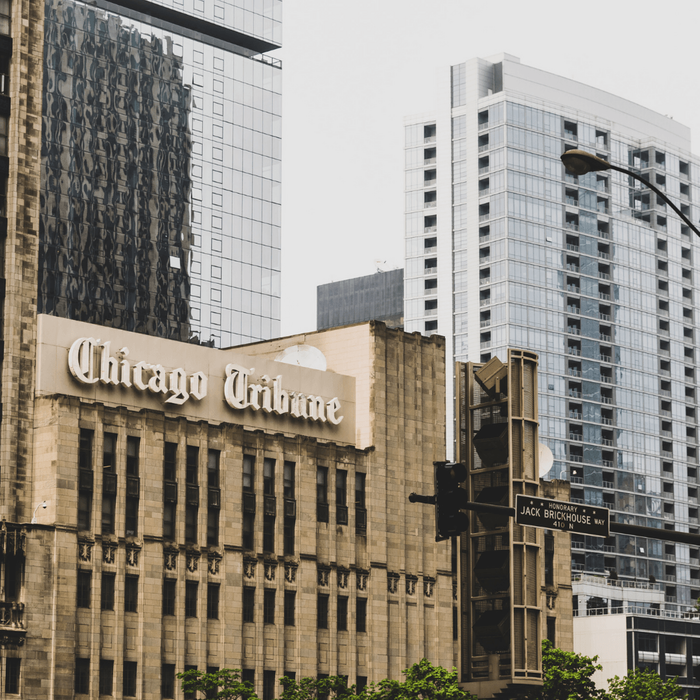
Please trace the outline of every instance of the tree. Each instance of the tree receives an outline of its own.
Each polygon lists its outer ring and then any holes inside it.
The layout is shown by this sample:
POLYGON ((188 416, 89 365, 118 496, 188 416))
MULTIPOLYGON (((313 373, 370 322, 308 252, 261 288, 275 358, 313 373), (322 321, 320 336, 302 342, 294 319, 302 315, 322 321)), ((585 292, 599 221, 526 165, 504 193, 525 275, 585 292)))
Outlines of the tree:
POLYGON ((347 687, 347 679, 337 676, 329 676, 320 678, 304 677, 298 681, 292 678, 284 677, 280 679, 283 689, 280 700, 315 700, 319 698, 331 698, 339 700, 357 700, 354 686, 347 687))
POLYGON ((544 640, 542 644, 542 655, 544 682, 542 687, 533 688, 518 696, 522 700, 591 700, 599 698, 605 700, 604 692, 597 689, 591 676, 598 670, 602 670, 602 666, 597 663, 598 657, 587 657, 583 655, 564 651, 553 646, 549 640, 544 640))
POLYGON ((379 682, 376 686, 372 685, 366 695, 369 700, 477 700, 476 696, 458 687, 457 671, 454 667, 451 671, 439 666, 433 666, 426 658, 421 660, 402 672, 407 678, 403 681, 391 680, 387 679, 379 682))
POLYGON ((608 681, 609 685, 606 700, 675 700, 688 697, 674 679, 662 680, 658 673, 647 669, 635 669, 622 678, 616 676, 608 681))
POLYGON ((313 700, 329 698, 333 700, 477 700, 475 696, 459 688, 456 669, 450 671, 438 666, 434 666, 425 658, 403 671, 406 679, 402 681, 385 679, 358 692, 355 686, 348 686, 345 678, 334 676, 319 679, 306 677, 298 681, 287 677, 280 679, 284 689, 280 700, 313 700))
POLYGON ((225 668, 217 671, 207 673, 193 669, 177 674, 177 678, 181 680, 181 687, 187 697, 198 698, 215 698, 219 700, 259 700, 251 684, 240 680, 240 669, 231 669, 225 668))

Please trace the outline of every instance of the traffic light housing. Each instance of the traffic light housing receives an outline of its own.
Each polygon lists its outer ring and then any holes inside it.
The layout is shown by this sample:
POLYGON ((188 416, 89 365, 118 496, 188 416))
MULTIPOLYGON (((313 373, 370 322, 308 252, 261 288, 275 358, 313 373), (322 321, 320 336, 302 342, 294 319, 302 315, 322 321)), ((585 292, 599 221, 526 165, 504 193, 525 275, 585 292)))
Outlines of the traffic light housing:
POLYGON ((467 475, 466 467, 462 463, 434 462, 435 473, 436 541, 441 541, 461 534, 467 529, 468 521, 468 516, 462 509, 467 500, 467 493, 462 485, 467 475))
MULTIPOLYGON (((542 684, 541 645, 542 613, 540 605, 542 534, 534 528, 517 525, 512 517, 495 513, 469 512, 467 530, 460 539, 460 595, 461 681, 481 698, 510 686, 542 684)), ((516 494, 538 495, 537 355, 526 351, 509 350, 506 364, 495 358, 484 364, 457 364, 457 404, 458 422, 457 459, 467 467, 466 488, 468 501, 514 507, 516 494)))

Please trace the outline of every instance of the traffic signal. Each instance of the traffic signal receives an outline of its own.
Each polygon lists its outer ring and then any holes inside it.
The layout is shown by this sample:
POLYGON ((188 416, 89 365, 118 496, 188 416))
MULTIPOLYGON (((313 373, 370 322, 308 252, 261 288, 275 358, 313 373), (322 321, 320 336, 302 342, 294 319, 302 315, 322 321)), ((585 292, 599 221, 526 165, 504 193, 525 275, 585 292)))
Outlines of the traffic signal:
POLYGON ((435 473, 436 541, 441 541, 461 534, 466 530, 468 523, 468 517, 462 509, 467 500, 467 491, 462 487, 467 475, 466 467, 460 463, 434 462, 435 473))
MULTIPOLYGON (((462 678, 479 697, 522 683, 536 684, 542 681, 541 655, 540 562, 541 536, 535 528, 518 526, 511 517, 499 513, 469 512, 468 528, 460 540, 460 562, 462 678)), ((485 364, 459 364, 457 389, 459 417, 458 458, 467 468, 466 487, 468 501, 514 507, 516 494, 538 495, 537 354, 509 349, 507 364, 495 357, 485 364)))

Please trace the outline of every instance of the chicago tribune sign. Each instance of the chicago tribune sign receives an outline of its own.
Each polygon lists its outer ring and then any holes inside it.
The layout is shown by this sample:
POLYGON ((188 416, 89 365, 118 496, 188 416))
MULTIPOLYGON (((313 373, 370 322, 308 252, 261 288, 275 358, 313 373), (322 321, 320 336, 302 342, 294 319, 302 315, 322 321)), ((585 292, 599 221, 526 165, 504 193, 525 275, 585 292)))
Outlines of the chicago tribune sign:
MULTIPOLYGON (((129 358, 129 348, 124 346, 112 354, 111 341, 102 342, 92 337, 81 337, 74 341, 68 353, 68 365, 72 376, 81 384, 98 384, 116 386, 161 396, 165 404, 182 405, 189 400, 202 401, 207 395, 209 381, 206 374, 200 371, 188 374, 183 368, 167 369, 161 364, 142 361, 132 362, 129 358)), ((230 363, 225 366, 224 399, 232 409, 258 411, 310 421, 339 425, 344 417, 339 414, 341 404, 337 396, 328 400, 321 397, 283 389, 282 375, 274 376, 262 375, 257 384, 250 381, 256 369, 230 363)))

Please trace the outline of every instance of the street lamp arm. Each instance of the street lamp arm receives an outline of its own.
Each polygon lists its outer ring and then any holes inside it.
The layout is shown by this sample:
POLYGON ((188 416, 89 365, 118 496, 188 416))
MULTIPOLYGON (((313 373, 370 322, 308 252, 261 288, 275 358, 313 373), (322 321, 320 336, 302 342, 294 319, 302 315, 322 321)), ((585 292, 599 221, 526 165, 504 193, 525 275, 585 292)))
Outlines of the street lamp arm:
POLYGON ((568 171, 576 175, 582 175, 592 171, 614 170, 627 175, 637 180, 649 188, 665 201, 684 222, 700 237, 700 231, 688 218, 670 199, 666 194, 646 179, 629 169, 614 165, 600 157, 579 149, 570 149, 561 155, 560 158, 568 171))
POLYGON ((675 205, 665 193, 650 182, 644 178, 630 170, 610 164, 610 169, 626 174, 639 181, 648 187, 664 200, 693 231, 697 235, 700 237, 700 232, 681 210, 675 205))

